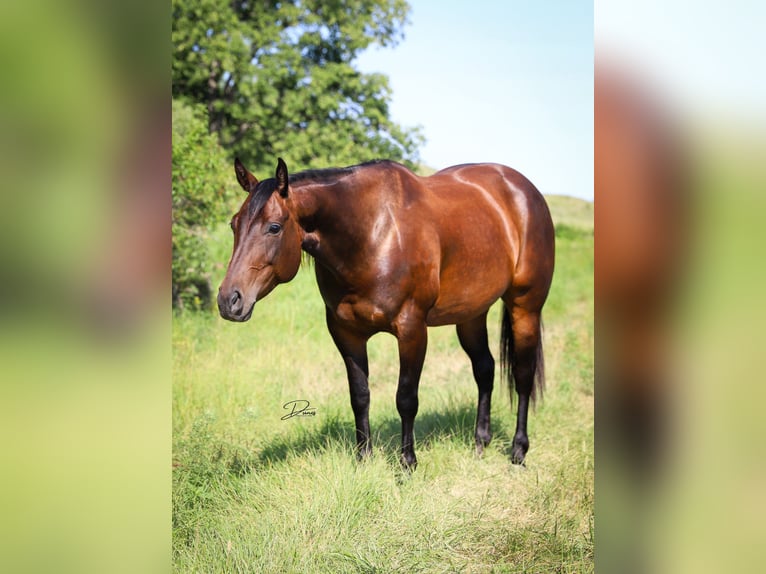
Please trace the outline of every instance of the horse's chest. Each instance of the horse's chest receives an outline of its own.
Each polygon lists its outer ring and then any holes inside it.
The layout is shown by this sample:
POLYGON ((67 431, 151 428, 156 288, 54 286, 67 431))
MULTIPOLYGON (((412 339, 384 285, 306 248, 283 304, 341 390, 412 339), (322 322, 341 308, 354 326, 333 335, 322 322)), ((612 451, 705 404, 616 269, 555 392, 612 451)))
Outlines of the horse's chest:
POLYGON ((359 290, 341 284, 330 274, 317 269, 317 280, 320 292, 327 307, 337 320, 356 328, 373 331, 388 330, 392 321, 391 310, 386 308, 383 301, 379 301, 368 295, 361 295, 359 290))
POLYGON ((372 302, 367 300, 362 300, 352 297, 347 297, 340 301, 334 310, 335 315, 341 322, 359 327, 365 327, 374 330, 384 330, 388 328, 391 321, 384 310, 372 302))

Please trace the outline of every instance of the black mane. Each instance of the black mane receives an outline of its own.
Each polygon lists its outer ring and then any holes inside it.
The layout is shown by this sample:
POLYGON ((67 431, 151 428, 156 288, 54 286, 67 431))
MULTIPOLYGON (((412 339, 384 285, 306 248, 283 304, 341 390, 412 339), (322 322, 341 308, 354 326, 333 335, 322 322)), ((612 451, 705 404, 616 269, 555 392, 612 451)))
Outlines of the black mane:
MULTIPOLYGON (((383 160, 377 159, 355 165, 341 168, 331 168, 307 170, 288 175, 289 183, 293 184, 307 181, 311 181, 319 183, 332 183, 345 176, 355 173, 358 169, 374 165, 388 164, 395 163, 389 160, 383 160)), ((248 207, 248 212, 250 217, 256 216, 261 210, 276 189, 276 181, 273 177, 259 182, 250 200, 248 207)))
POLYGON ((339 178, 356 172, 358 169, 374 165, 393 163, 389 160, 376 159, 356 165, 340 168, 331 168, 307 170, 289 175, 289 183, 296 183, 309 180, 321 183, 331 183, 339 178))

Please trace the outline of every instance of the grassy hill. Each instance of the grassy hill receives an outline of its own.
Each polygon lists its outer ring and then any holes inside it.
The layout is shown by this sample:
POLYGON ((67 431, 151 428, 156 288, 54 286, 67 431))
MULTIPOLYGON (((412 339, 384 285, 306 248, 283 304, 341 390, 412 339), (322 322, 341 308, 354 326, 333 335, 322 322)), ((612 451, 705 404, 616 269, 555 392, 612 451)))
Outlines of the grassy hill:
POLYGON ((545 198, 549 206, 554 222, 555 226, 566 225, 575 228, 586 230, 593 230, 594 224, 594 203, 589 201, 569 196, 561 195, 546 195, 545 198))

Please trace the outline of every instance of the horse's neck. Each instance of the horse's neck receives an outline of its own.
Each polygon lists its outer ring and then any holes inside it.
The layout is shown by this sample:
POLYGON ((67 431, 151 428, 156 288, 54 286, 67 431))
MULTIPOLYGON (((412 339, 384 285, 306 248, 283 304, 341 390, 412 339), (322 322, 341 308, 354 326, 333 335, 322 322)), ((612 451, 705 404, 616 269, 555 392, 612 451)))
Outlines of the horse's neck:
POLYGON ((294 211, 301 226, 304 230, 310 232, 323 226, 331 220, 342 206, 345 193, 337 183, 325 184, 310 183, 298 186, 292 189, 294 211))
POLYGON ((294 205, 298 221, 304 232, 302 248, 319 262, 333 268, 348 262, 357 255, 366 239, 363 226, 349 224, 356 220, 351 215, 351 205, 349 201, 350 190, 340 182, 325 185, 313 183, 294 188, 294 205))

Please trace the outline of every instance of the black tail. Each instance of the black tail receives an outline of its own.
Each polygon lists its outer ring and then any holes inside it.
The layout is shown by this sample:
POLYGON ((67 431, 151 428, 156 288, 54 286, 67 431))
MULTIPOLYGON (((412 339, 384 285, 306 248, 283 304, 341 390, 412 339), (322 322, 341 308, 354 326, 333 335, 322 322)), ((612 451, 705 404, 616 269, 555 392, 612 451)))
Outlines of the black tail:
MULTIPOLYGON (((501 375, 507 379, 511 405, 513 405, 515 383, 513 373, 513 366, 516 362, 516 356, 514 344, 512 317, 507 306, 504 303, 501 321, 500 361, 501 375)), ((530 396, 534 404, 538 396, 542 399, 545 386, 545 374, 542 329, 542 317, 540 323, 540 330, 536 352, 536 365, 533 385, 530 396)))

